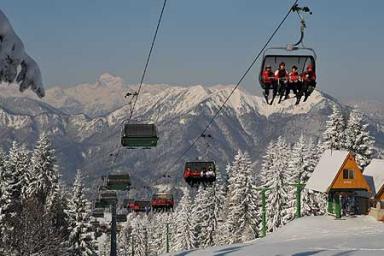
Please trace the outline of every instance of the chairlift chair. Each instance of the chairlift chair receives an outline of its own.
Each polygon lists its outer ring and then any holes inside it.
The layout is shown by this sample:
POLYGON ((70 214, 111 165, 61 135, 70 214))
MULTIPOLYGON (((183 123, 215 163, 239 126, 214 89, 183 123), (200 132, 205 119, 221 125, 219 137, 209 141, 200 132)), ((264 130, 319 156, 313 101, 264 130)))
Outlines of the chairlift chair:
POLYGON ((91 225, 90 230, 93 232, 97 232, 98 228, 99 228, 99 224, 100 224, 98 220, 95 219, 90 222, 91 225))
POLYGON ((137 213, 149 213, 151 210, 151 201, 143 200, 135 200, 132 206, 132 210, 137 213))
POLYGON ((110 175, 109 175, 104 178, 105 186, 106 189, 109 190, 127 191, 129 190, 131 185, 130 178, 129 174, 112 174, 110 175))
POLYGON ((102 208, 93 208, 92 211, 92 216, 95 218, 104 218, 104 209, 105 211, 104 207, 100 207, 102 208))
POLYGON ((135 200, 134 199, 130 199, 126 198, 123 201, 123 205, 122 203, 123 208, 127 209, 129 211, 127 212, 132 212, 133 210, 135 200))
POLYGON ((108 208, 110 205, 110 203, 104 200, 97 199, 94 203, 94 208, 101 209, 108 208))
POLYGON ((127 215, 125 214, 117 214, 116 217, 116 221, 119 223, 128 221, 127 220, 127 215))
POLYGON ((157 147, 158 137, 157 129, 155 124, 142 124, 134 123, 136 124, 129 123, 125 123, 122 130, 121 141, 122 146, 130 149, 141 148, 148 148, 157 147))
POLYGON ((314 50, 310 48, 301 48, 297 51, 301 51, 302 53, 295 52, 291 52, 287 50, 283 47, 272 47, 267 49, 264 53, 260 71, 259 76, 259 82, 263 89, 264 89, 266 85, 262 78, 262 74, 267 66, 271 66, 271 70, 278 70, 280 62, 284 62, 286 66, 287 72, 289 72, 292 66, 296 66, 299 74, 303 73, 308 65, 312 65, 314 71, 316 71, 316 54, 314 50))
POLYGON ((173 210, 174 204, 174 199, 172 194, 170 193, 157 193, 153 194, 151 202, 152 208, 154 212, 165 211, 167 212, 173 210))
POLYGON ((118 200, 116 191, 112 190, 100 190, 99 193, 99 199, 100 201, 109 203, 110 204, 118 202, 116 201, 118 200))
MULTIPOLYGON (((311 48, 305 47, 303 43, 304 36, 304 32, 306 25, 304 18, 304 13, 313 14, 308 7, 299 7, 297 4, 292 7, 292 11, 297 13, 300 19, 300 38, 298 42, 294 44, 289 44, 284 47, 270 47, 264 51, 259 74, 259 82, 262 88, 262 89, 266 89, 271 84, 263 82, 262 74, 267 66, 271 66, 271 71, 274 72, 278 69, 280 63, 284 62, 286 67, 287 72, 289 73, 293 65, 297 67, 297 71, 300 75, 305 71, 308 65, 312 65, 313 71, 317 72, 316 71, 316 62, 317 56, 315 51, 311 48)), ((267 96, 265 95, 267 102, 268 102, 267 96)))
POLYGON ((214 161, 193 161, 189 162, 186 162, 183 175, 185 180, 188 184, 192 186, 196 184, 205 183, 209 183, 207 184, 214 182, 216 179, 216 166, 214 161))

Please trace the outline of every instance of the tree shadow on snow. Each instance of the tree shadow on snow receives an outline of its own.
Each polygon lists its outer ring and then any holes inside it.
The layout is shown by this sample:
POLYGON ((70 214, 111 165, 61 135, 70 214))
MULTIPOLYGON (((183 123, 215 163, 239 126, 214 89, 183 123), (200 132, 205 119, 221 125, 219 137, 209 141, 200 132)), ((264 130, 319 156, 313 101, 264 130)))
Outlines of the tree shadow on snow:
MULTIPOLYGON (((328 250, 314 250, 316 251, 311 251, 303 252, 292 254, 292 256, 309 256, 317 254, 328 250)), ((350 254, 354 251, 344 251, 337 253, 331 255, 334 256, 345 256, 352 255, 350 254)))
POLYGON ((244 246, 237 246, 225 248, 214 252, 215 253, 214 256, 224 256, 230 253, 237 251, 246 247, 246 246, 242 245, 244 246))
POLYGON ((332 255, 335 256, 343 256, 350 255, 355 251, 351 250, 348 250, 350 251, 345 251, 334 254, 332 255))
POLYGON ((316 250, 314 251, 309 251, 303 252, 292 254, 292 256, 309 256, 317 254, 324 251, 325 250, 316 250))
POLYGON ((193 252, 194 251, 196 250, 195 249, 191 250, 179 253, 174 256, 184 256, 188 255, 188 254, 193 252))

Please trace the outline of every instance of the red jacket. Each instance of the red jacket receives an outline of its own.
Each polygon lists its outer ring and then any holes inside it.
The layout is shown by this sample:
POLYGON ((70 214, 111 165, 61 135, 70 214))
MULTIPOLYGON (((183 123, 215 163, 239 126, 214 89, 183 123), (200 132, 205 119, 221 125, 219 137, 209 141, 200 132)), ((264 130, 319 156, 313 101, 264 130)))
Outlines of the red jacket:
POLYGON ((274 79, 274 75, 272 71, 270 71, 264 70, 262 74, 262 81, 266 84, 270 84, 272 83, 274 79))
POLYGON ((275 71, 275 77, 276 81, 278 79, 284 78, 288 79, 288 75, 286 70, 284 70, 286 69, 282 70, 279 69, 275 71))
POLYGON ((289 81, 292 82, 298 82, 299 78, 300 77, 298 72, 296 71, 291 71, 289 74, 289 81))
POLYGON ((301 76, 302 76, 303 81, 315 81, 316 79, 316 73, 313 71, 306 71, 304 72, 303 72, 301 76))

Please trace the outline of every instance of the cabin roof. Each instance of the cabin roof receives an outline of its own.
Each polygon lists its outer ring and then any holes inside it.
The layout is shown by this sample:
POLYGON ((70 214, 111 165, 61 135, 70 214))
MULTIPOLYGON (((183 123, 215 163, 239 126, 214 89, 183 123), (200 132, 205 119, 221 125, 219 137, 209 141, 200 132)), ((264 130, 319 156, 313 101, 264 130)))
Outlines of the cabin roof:
POLYGON ((327 192, 332 183, 349 154, 349 151, 335 150, 325 150, 320 159, 314 171, 308 181, 305 188, 321 192, 327 192))
POLYGON ((363 173, 370 186, 373 193, 377 194, 384 185, 384 160, 382 159, 373 159, 369 165, 365 168, 364 173, 363 173))

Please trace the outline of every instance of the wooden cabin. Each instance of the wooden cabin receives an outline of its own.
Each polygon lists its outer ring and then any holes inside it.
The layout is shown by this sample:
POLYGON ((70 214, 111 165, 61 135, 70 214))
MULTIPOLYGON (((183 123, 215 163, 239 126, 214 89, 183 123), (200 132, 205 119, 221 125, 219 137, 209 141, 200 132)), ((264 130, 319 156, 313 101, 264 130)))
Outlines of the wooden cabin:
POLYGON ((384 185, 383 185, 380 190, 378 194, 377 195, 377 199, 381 201, 382 202, 384 202, 384 185))
POLYGON ((371 189, 356 161, 354 156, 351 152, 338 150, 326 150, 322 155, 313 173, 304 188, 328 194, 328 212, 336 215, 337 219, 341 217, 342 212, 346 214, 368 214, 368 200, 371 189))
POLYGON ((373 159, 369 165, 365 168, 364 175, 369 182, 369 184, 371 188, 372 194, 372 198, 377 201, 383 202, 384 204, 384 160, 382 159, 373 159))
POLYGON ((371 194, 371 208, 369 214, 379 220, 384 220, 384 159, 373 159, 370 164, 366 167, 364 172, 364 176, 368 182, 371 188, 372 193, 371 194))

